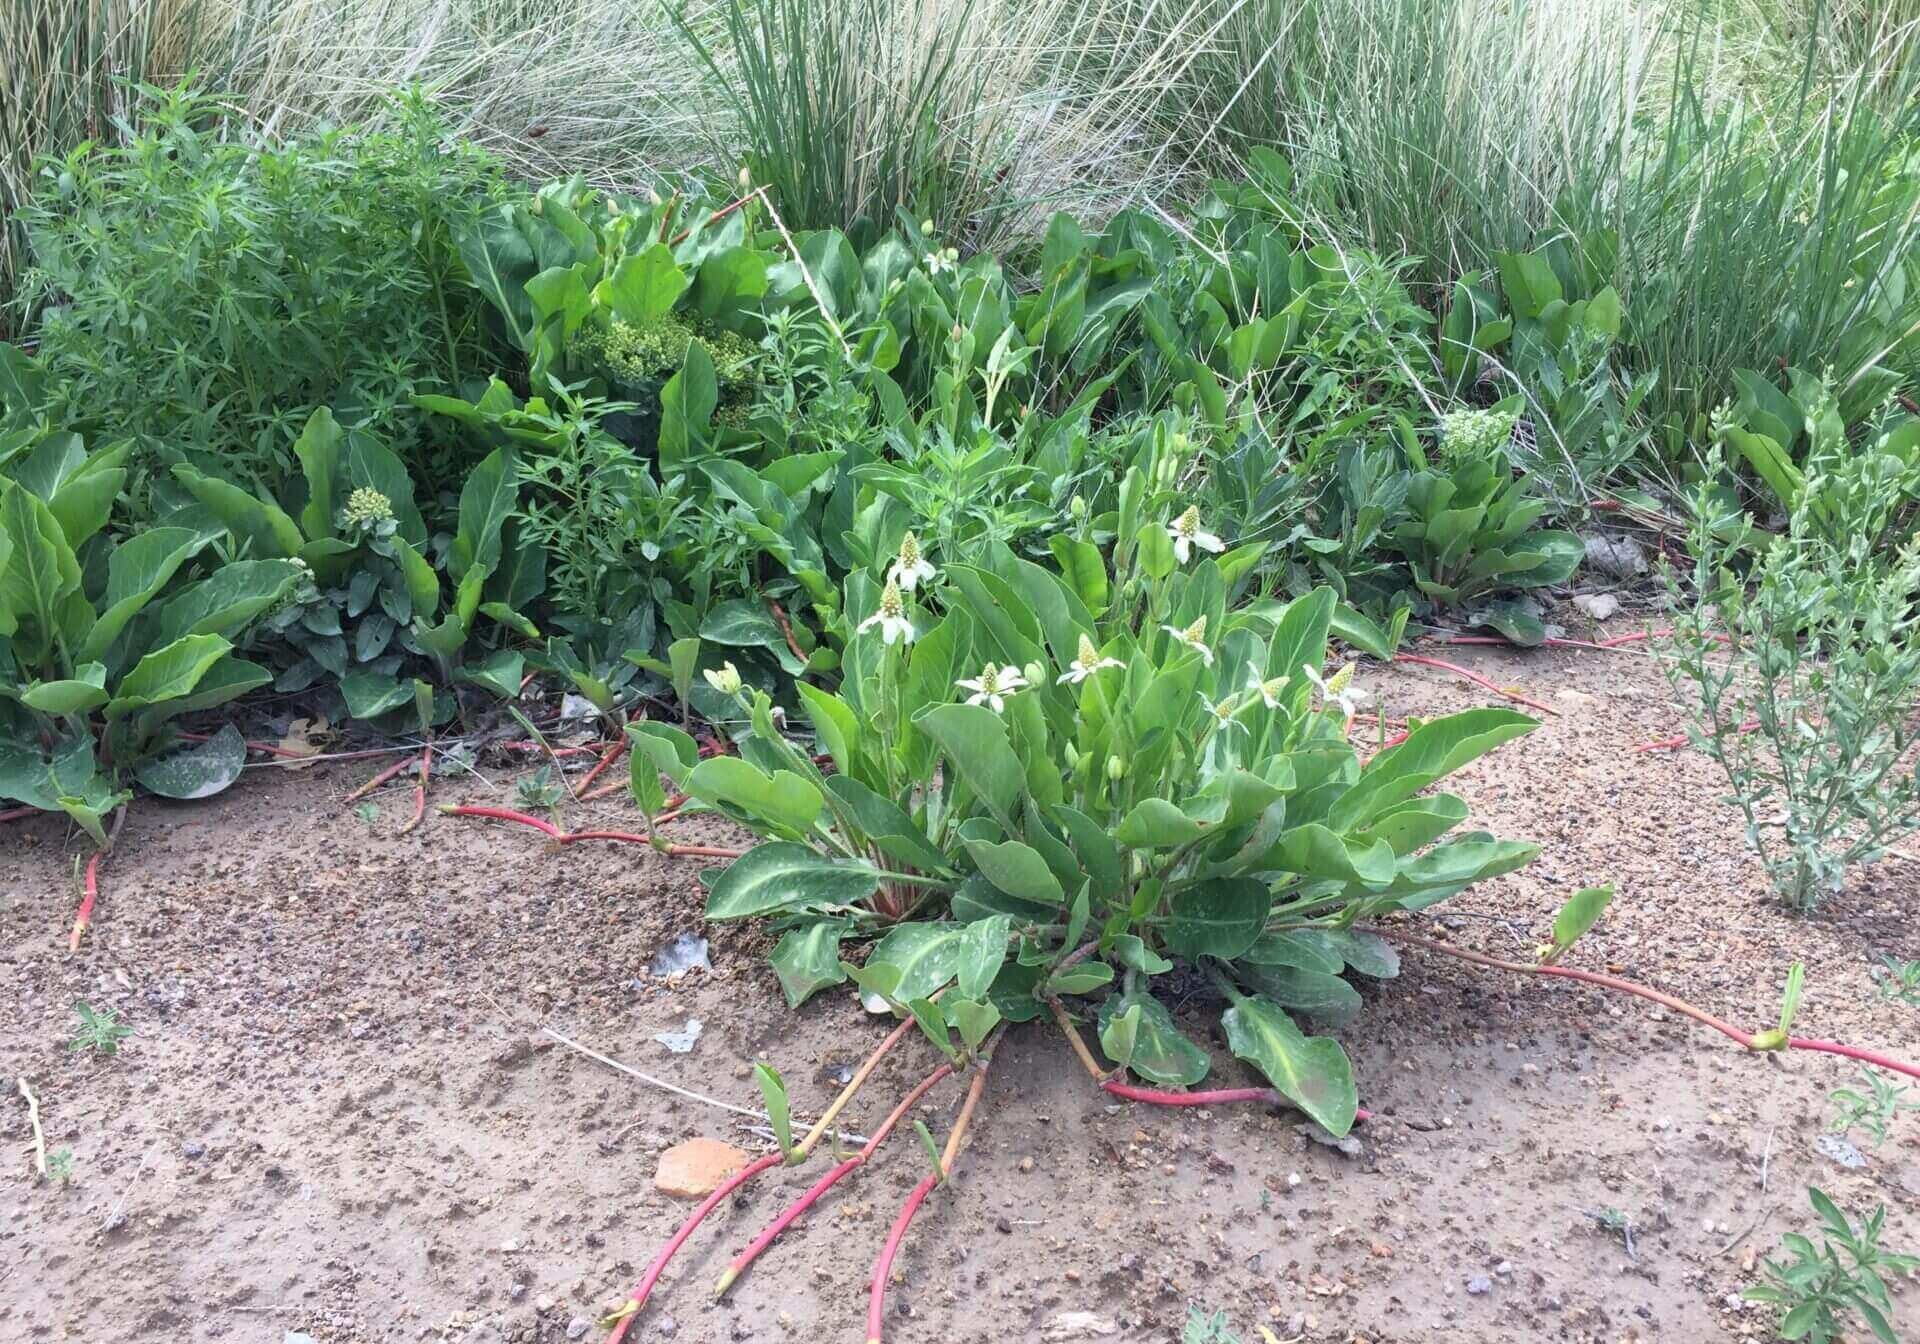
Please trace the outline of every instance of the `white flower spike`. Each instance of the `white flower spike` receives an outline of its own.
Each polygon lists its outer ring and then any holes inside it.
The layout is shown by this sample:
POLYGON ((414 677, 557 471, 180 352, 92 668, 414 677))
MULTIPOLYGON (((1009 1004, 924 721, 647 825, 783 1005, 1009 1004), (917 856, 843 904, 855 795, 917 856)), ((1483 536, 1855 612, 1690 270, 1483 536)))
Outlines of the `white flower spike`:
POLYGON ((907 531, 902 538, 896 559, 888 573, 888 579, 904 593, 913 593, 921 582, 932 579, 938 571, 926 560, 921 550, 915 532, 907 531))
POLYGON ((1177 561, 1182 565, 1187 564, 1195 547, 1213 553, 1220 553, 1226 548, 1219 537, 1201 530, 1199 510, 1196 505, 1188 507, 1167 529, 1177 561))
POLYGON ((1077 653, 1068 670, 1056 679, 1056 684, 1079 684, 1098 671, 1104 668, 1120 668, 1125 665, 1117 658, 1101 656, 1088 636, 1080 634, 1077 653))
POLYGON ((1180 643, 1195 650, 1201 655, 1204 665, 1211 667, 1213 660, 1213 651, 1205 644, 1206 617, 1200 616, 1188 627, 1184 629, 1165 624, 1162 629, 1180 643))
POLYGON ((915 637, 912 623, 905 614, 905 604, 898 585, 891 580, 884 586, 878 608, 857 626, 857 632, 863 632, 876 625, 880 626, 884 643, 889 647, 897 641, 910 644, 915 637))
POLYGON ((1353 685, 1355 664, 1349 662, 1344 664, 1329 677, 1323 678, 1317 669, 1303 664, 1302 671, 1317 689, 1321 697, 1323 709, 1331 705, 1338 705, 1350 726, 1360 705, 1368 699, 1368 693, 1353 685))
POLYGON ((1255 664, 1248 663, 1250 678, 1246 688, 1250 691, 1256 692, 1267 708, 1274 709, 1280 707, 1279 695, 1290 682, 1291 678, 1285 675, 1264 680, 1255 664))
POLYGON ((989 661, 976 679, 961 679, 956 682, 957 686, 972 692, 965 702, 971 705, 987 704, 996 714, 1004 710, 1006 697, 1030 685, 1018 669, 1011 667, 999 667, 989 661))

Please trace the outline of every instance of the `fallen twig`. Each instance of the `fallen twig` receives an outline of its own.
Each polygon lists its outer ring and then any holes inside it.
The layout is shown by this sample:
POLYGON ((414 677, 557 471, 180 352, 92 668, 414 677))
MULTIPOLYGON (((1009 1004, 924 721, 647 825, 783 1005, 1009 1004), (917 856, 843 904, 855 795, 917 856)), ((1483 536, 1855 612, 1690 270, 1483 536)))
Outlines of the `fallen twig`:
POLYGON ((1458 675, 1510 700, 1552 716, 1558 716, 1558 711, 1540 702, 1500 686, 1481 674, 1447 661, 1408 653, 1396 653, 1392 661, 1424 666, 1458 675))
POLYGON ((411 762, 404 757, 384 767, 371 778, 351 792, 342 800, 346 803, 354 803, 405 770, 411 762))
POLYGON ((400 828, 399 834, 406 835, 418 827, 424 816, 425 806, 433 749, 430 737, 421 753, 418 764, 418 775, 415 787, 415 806, 413 814, 409 821, 400 828))
POLYGON ((476 817, 513 822, 538 829, 554 843, 563 844, 594 840, 642 844, 647 845, 670 857, 704 857, 738 859, 745 851, 736 848, 664 842, 649 834, 607 830, 568 832, 543 819, 510 809, 477 805, 443 805, 438 809, 443 815, 476 817))
POLYGON ((26 1102, 32 1137, 36 1171, 40 1179, 47 1179, 49 1174, 44 1137, 40 1119, 38 1102, 25 1075, 20 1075, 17 1080, 18 1091, 26 1102))

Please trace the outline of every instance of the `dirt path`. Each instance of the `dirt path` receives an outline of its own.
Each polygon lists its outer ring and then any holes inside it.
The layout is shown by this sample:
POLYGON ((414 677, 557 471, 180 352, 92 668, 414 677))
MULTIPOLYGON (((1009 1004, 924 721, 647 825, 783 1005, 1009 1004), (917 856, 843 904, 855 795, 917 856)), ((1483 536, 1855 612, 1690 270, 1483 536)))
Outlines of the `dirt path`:
MULTIPOLYGON (((844 995, 786 1014, 754 931, 711 928, 713 974, 663 986, 646 973, 659 947, 701 923, 697 865, 626 847, 547 849, 531 834, 434 817, 411 838, 394 837, 408 794, 390 792, 371 827, 338 803, 361 766, 267 770, 205 805, 140 804, 110 864, 96 928, 79 957, 65 955, 73 845, 51 819, 0 827, 0 1075, 33 1078, 52 1147, 72 1149, 71 1185, 35 1185, 18 1150, 29 1134, 16 1096, 0 1112, 0 1340, 191 1341, 558 1341, 622 1296, 685 1208, 651 1190, 655 1151, 698 1133, 748 1142, 724 1112, 649 1089, 540 1037, 543 1024, 662 1077, 737 1104, 756 1104, 749 1062, 777 1062, 805 1108, 818 1106, 879 1033, 844 995), (136 1032, 114 1060, 69 1053, 75 1000, 113 1007, 136 1032), (706 1026, 691 1055, 672 1055, 652 1037, 695 1016, 706 1026)), ((1849 1070, 1838 1059, 1750 1057, 1645 1006, 1571 986, 1513 982, 1415 954, 1344 1033, 1366 1104, 1382 1113, 1353 1157, 1308 1141, 1290 1114, 1166 1112, 1104 1104, 1053 1032, 1027 1027, 1008 1038, 960 1175, 915 1224, 890 1301, 889 1338, 900 1343, 1175 1339, 1190 1304, 1226 1310, 1238 1334, 1323 1341, 1711 1340, 1770 1337, 1762 1313, 1729 1304, 1781 1231, 1810 1223, 1803 1187, 1816 1182, 1849 1206, 1893 1205, 1887 1243, 1920 1250, 1920 1120, 1907 1116, 1862 1172, 1845 1171, 1811 1147, 1849 1070), (1632 1219, 1636 1257, 1580 1211, 1608 1208, 1632 1219)), ((1447 938, 1523 957, 1569 891, 1593 881, 1620 884, 1613 912, 1575 957, 1680 991, 1735 1020, 1767 1025, 1788 963, 1808 962, 1803 1029, 1916 1054, 1920 1010, 1875 999, 1867 971, 1879 953, 1920 956, 1920 866, 1889 862, 1812 922, 1772 909, 1709 765, 1686 754, 1634 755, 1629 745, 1679 731, 1664 683, 1644 656, 1460 650, 1458 658, 1565 711, 1457 780, 1480 826, 1546 846, 1535 866, 1439 906, 1447 938)), ((631 1339, 859 1340, 871 1257, 924 1158, 905 1135, 861 1178, 840 1187, 719 1306, 706 1285, 778 1204, 771 1188, 711 1221, 681 1257, 631 1339)), ((1372 676, 1393 714, 1479 704, 1486 693, 1426 668, 1372 676)), ((849 1121, 869 1124, 929 1063, 909 1041, 849 1121)), ((470 779, 436 784, 437 797, 504 798, 470 779)), ((925 1111, 943 1132, 960 1097, 950 1086, 925 1111)), ((770 1177, 792 1193, 824 1168, 770 1177)), ((1913 1331, 1920 1295, 1908 1284, 1899 1303, 1913 1331)), ((1217 1079, 1243 1077, 1216 1040, 1217 1079)))

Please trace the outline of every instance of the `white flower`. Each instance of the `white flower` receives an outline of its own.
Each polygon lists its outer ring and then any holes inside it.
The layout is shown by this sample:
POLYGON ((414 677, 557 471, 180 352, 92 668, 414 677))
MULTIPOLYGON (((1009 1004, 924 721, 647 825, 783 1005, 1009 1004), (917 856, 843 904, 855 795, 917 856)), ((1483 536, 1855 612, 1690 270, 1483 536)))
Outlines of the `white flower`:
POLYGON ((1250 678, 1246 689, 1257 693, 1268 709, 1279 708, 1279 695, 1290 682, 1291 678, 1285 675, 1264 680, 1260 675, 1259 669, 1253 664, 1249 663, 1250 678))
POLYGON ((1219 537, 1201 530, 1199 510, 1197 506, 1191 506, 1182 514, 1167 529, 1177 561, 1182 564, 1188 563, 1194 546, 1213 553, 1220 553, 1226 548, 1219 537))
POLYGON ((1080 634, 1077 653, 1068 670, 1056 679, 1056 684, 1078 684, 1102 668, 1120 668, 1125 665, 1116 658, 1101 656, 1088 636, 1080 634))
POLYGON ((891 580, 884 586, 878 608, 857 626, 857 632, 863 632, 877 624, 881 627, 884 643, 889 647, 897 640, 910 644, 915 637, 912 623, 905 614, 905 604, 898 585, 891 580))
POLYGON ((1206 617, 1198 617, 1189 627, 1183 629, 1169 625, 1160 627, 1178 642, 1196 651, 1201 655, 1204 665, 1211 667, 1213 659, 1213 652, 1205 643, 1206 617))
POLYGON ((956 269, 958 255, 957 250, 952 248, 930 250, 924 257, 924 263, 929 275, 939 275, 944 271, 956 269))
POLYGON ((971 705, 987 704, 996 714, 1004 710, 1006 697, 1030 684, 1017 668, 999 667, 989 661, 983 668, 977 679, 959 679, 955 685, 973 692, 965 702, 971 705))
POLYGON ((920 582, 934 578, 937 571, 923 556, 915 532, 907 531, 902 538, 896 560, 889 570, 887 579, 905 593, 913 593, 920 582))
POLYGON ((1322 708, 1337 704, 1350 725, 1358 708, 1369 697, 1366 692, 1353 685, 1354 663, 1344 663, 1331 677, 1324 678, 1312 665, 1302 665, 1303 672, 1318 690, 1322 700, 1322 708))
POLYGON ((708 669, 703 672, 704 678, 711 687, 722 694, 731 696, 736 694, 742 689, 742 679, 736 667, 729 661, 723 663, 719 669, 708 669))

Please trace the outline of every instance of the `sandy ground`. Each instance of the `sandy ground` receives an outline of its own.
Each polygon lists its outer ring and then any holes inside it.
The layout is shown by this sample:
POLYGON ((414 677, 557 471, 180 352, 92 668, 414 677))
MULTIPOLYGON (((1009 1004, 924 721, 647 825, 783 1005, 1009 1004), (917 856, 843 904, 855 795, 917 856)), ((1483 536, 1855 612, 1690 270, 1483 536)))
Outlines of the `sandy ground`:
MULTIPOLYGON (((530 832, 439 817, 399 839, 409 791, 388 791, 371 825, 339 803, 366 766, 258 770, 233 792, 202 804, 140 803, 109 863, 96 928, 78 957, 65 952, 75 840, 50 818, 0 828, 0 1075, 32 1078, 51 1147, 71 1149, 71 1184, 34 1182, 19 1097, 0 1108, 0 1340, 188 1341, 564 1341, 622 1296, 687 1209, 651 1189, 657 1150, 696 1134, 753 1144, 726 1112, 645 1086, 541 1036, 546 1026, 658 1076, 739 1105, 757 1104, 750 1061, 781 1066, 802 1108, 817 1108, 880 1033, 844 994, 786 1012, 753 929, 701 927, 697 865, 626 846, 547 848, 530 832), (76 999, 116 1010, 135 1032, 115 1059, 69 1052, 76 999), (714 970, 667 986, 646 973, 656 950, 687 929, 710 936, 714 970), (673 1055, 652 1038, 694 1016, 706 1026, 692 1054, 673 1055)), ((1905 1116, 1862 1171, 1846 1171, 1812 1147, 1851 1068, 1823 1056, 1752 1057, 1647 1005, 1571 985, 1507 979, 1417 952, 1342 1035, 1377 1121, 1353 1156, 1310 1142, 1289 1113, 1123 1108, 1090 1087, 1056 1031, 1036 1025, 1010 1034, 994 1067, 972 1147, 912 1230, 890 1298, 888 1338, 903 1344, 1050 1339, 1174 1340, 1192 1305, 1225 1311, 1242 1337, 1333 1341, 1711 1340, 1771 1337, 1767 1316, 1734 1298, 1783 1231, 1809 1225, 1808 1183, 1856 1209, 1890 1205, 1889 1245, 1920 1250, 1920 1119, 1905 1116), (1584 1212, 1606 1208, 1632 1219, 1635 1255, 1584 1212)), ((1788 964, 1808 963, 1800 1030, 1920 1054, 1920 1009, 1877 1000, 1867 972, 1881 953, 1920 957, 1920 866, 1889 862, 1810 921, 1772 907, 1711 766, 1688 753, 1634 754, 1630 745, 1680 730, 1665 684, 1644 655, 1471 650, 1454 655, 1563 712, 1456 780, 1481 827, 1544 844, 1537 864, 1438 907, 1428 932, 1523 959, 1567 893, 1593 881, 1619 884, 1614 910, 1574 957, 1677 991, 1736 1021, 1768 1026, 1788 964)), ((774 1210, 825 1167, 775 1173, 700 1230, 631 1335, 634 1340, 860 1340, 871 1259, 924 1158, 906 1134, 778 1244, 724 1303, 709 1297, 711 1278, 774 1210)), ((1459 708, 1490 697, 1448 674, 1407 667, 1371 677, 1391 714, 1459 708)), ((889 1059, 848 1123, 871 1124, 930 1063, 912 1040, 889 1059)), ((436 784, 436 799, 506 801, 508 768, 436 784)), ((943 1133, 960 1099, 951 1084, 924 1111, 943 1133)), ((1903 1284, 1898 1307, 1920 1336, 1920 1293, 1903 1284)), ((1206 1004, 1184 1004, 1188 1029, 1208 1039, 1206 1004)), ((1214 1039, 1222 1086, 1245 1075, 1214 1039)))

